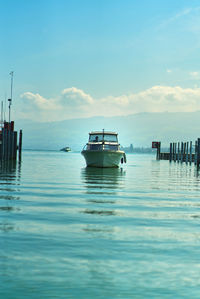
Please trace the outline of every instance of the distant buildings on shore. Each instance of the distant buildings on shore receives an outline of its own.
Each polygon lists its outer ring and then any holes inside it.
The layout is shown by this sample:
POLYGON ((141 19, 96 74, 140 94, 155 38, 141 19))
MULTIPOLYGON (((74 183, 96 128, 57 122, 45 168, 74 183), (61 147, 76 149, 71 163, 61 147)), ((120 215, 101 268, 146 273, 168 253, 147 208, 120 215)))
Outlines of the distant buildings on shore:
POLYGON ((134 147, 133 144, 132 145, 131 143, 129 147, 125 147, 121 146, 121 149, 125 151, 127 153, 148 153, 152 154, 150 153, 155 153, 155 149, 153 149, 150 147, 134 147))

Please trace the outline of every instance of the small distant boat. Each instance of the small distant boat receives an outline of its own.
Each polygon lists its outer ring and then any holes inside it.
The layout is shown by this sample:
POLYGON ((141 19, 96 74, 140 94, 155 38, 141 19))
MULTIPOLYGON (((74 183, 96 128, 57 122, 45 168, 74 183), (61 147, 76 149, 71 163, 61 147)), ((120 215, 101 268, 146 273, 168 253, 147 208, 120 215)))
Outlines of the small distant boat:
POLYGON ((71 150, 71 148, 69 147, 65 147, 63 148, 59 151, 70 152, 71 150))
POLYGON ((86 162, 87 167, 118 167, 120 162, 122 163, 125 162, 126 164, 126 157, 125 152, 120 150, 120 145, 118 142, 118 134, 114 132, 108 132, 102 131, 98 131, 90 132, 89 135, 89 140, 87 144, 86 144, 81 153, 84 157, 86 162))

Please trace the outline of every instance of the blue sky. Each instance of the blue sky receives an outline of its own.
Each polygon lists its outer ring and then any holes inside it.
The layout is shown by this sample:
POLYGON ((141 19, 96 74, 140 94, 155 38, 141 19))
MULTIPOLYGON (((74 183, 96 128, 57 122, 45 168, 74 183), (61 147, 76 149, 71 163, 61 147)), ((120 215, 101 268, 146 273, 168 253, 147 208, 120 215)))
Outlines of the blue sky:
POLYGON ((62 119, 100 115, 110 116, 144 112, 159 112, 168 111, 175 112, 200 110, 200 5, 199 1, 187 0, 160 1, 154 0, 75 0, 71 1, 65 0, 16 0, 6 1, 0 0, 0 55, 1 59, 0 78, 0 95, 2 100, 10 95, 10 81, 9 72, 14 70, 14 85, 13 108, 16 118, 40 119, 40 121, 52 121, 62 119))

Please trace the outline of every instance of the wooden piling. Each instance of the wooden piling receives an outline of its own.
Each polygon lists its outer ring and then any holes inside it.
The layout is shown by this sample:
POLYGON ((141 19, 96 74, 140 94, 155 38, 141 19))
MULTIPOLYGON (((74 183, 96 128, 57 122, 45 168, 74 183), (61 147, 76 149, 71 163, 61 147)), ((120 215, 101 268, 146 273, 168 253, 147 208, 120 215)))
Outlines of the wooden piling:
POLYGON ((194 151, 193 149, 193 145, 192 141, 188 142, 186 142, 170 143, 169 150, 168 152, 160 152, 160 146, 158 151, 157 152, 157 159, 158 157, 158 152, 159 154, 159 159, 163 160, 167 160, 176 162, 181 162, 181 163, 185 162, 186 164, 190 163, 190 165, 191 165, 193 161, 196 167, 197 165, 197 168, 200 168, 200 138, 198 138, 195 142, 194 151))
POLYGON ((174 143, 174 161, 175 163, 177 159, 176 146, 177 148, 177 143, 174 143))
POLYGON ((192 141, 190 141, 190 166, 192 162, 192 141))
POLYGON ((186 142, 184 142, 183 151, 183 162, 186 161, 186 142))
POLYGON ((160 159, 160 155, 161 147, 161 142, 159 142, 158 145, 158 151, 157 151, 159 159, 160 159))
POLYGON ((194 162, 196 166, 197 164, 197 141, 195 141, 195 149, 194 162))
POLYGON ((183 163, 183 142, 181 142, 181 163, 183 163))
POLYGON ((180 160, 180 142, 178 142, 178 148, 177 159, 179 163, 180 160))
POLYGON ((172 143, 170 143, 170 151, 169 160, 171 163, 172 159, 172 143))
POLYGON ((21 160, 21 156, 22 146, 22 130, 20 130, 19 137, 19 150, 18 148, 19 152, 19 160, 21 160))
POLYGON ((4 160, 7 160, 8 158, 8 138, 7 129, 5 129, 4 132, 4 160))
MULTIPOLYGON (((17 156, 17 133, 18 132, 14 131, 14 122, 10 122, 12 123, 4 123, 4 126, 1 131, 0 136, 0 161, 16 160, 17 156)), ((21 130, 20 145, 20 156, 21 158, 22 139, 22 132, 21 130)))
POLYGON ((197 166, 199 169, 200 161, 200 138, 198 138, 197 141, 197 166))
POLYGON ((186 142, 186 158, 185 159, 187 165, 188 162, 188 150, 189 142, 186 142))
POLYGON ((156 159, 159 160, 160 160, 160 152, 161 146, 161 142, 155 142, 155 146, 154 144, 153 148, 157 148, 157 152, 156 159))
POLYGON ((17 156, 17 132, 13 132, 14 134, 14 139, 13 143, 14 141, 13 146, 13 159, 16 160, 17 156))

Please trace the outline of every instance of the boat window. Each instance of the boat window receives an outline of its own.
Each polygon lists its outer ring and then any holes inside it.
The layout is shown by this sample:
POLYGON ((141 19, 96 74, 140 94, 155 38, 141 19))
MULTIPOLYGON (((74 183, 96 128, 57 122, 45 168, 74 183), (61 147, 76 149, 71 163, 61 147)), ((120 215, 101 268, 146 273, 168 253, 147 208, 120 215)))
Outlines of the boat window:
POLYGON ((101 150, 102 149, 102 145, 100 144, 89 144, 87 148, 89 150, 101 150))
POLYGON ((114 150, 114 151, 118 150, 118 145, 105 144, 104 146, 104 150, 114 150))
POLYGON ((104 134, 104 137, 103 134, 92 134, 91 136, 90 134, 89 141, 92 142, 100 142, 104 140, 104 141, 111 142, 118 142, 117 137, 117 135, 109 134, 104 134))

